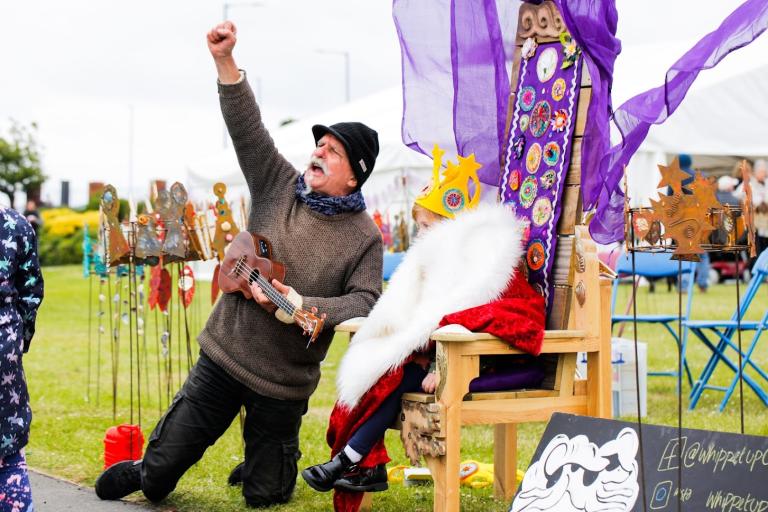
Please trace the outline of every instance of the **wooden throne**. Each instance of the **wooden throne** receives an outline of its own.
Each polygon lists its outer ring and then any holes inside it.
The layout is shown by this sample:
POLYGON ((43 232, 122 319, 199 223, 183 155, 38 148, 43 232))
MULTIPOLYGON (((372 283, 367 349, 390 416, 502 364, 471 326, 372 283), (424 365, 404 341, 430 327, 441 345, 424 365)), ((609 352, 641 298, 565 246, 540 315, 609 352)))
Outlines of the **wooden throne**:
MULTIPOLYGON (((580 186, 581 142, 591 90, 589 75, 585 65, 580 75, 578 102, 573 111, 570 164, 562 181, 562 210, 556 229, 557 242, 551 273, 553 289, 541 357, 548 369, 542 388, 482 393, 468 393, 470 381, 479 375, 481 356, 523 354, 505 342, 488 334, 469 332, 456 326, 447 326, 434 332, 431 337, 436 343, 439 384, 435 394, 409 393, 404 396, 400 428, 405 449, 412 461, 424 458, 434 480, 434 511, 460 511, 459 477, 461 430, 462 425, 486 424, 494 425, 494 492, 499 499, 510 501, 516 491, 517 447, 517 423, 548 421, 552 413, 559 412, 605 417, 611 414, 610 279, 602 277, 596 247, 582 221, 580 186), (578 352, 587 353, 587 379, 575 379, 576 360, 578 352)), ((512 108, 517 102, 517 89, 523 44, 529 37, 541 44, 557 41, 566 29, 554 2, 547 0, 538 5, 523 3, 519 15, 507 128, 509 132, 512 119, 512 108)), ((336 331, 354 334, 361 320, 354 319, 337 326, 336 331)), ((369 494, 363 502, 363 509, 371 507, 369 494)))

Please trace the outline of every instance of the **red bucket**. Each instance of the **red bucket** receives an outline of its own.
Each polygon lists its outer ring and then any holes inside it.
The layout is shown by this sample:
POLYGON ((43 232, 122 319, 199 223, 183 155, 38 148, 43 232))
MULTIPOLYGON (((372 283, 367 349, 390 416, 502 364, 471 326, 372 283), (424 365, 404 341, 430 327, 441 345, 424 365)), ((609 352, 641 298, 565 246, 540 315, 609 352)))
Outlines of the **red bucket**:
POLYGON ((109 467, 118 462, 126 460, 139 460, 142 456, 144 439, 139 425, 121 424, 121 425, 110 427, 106 432, 104 439, 104 469, 109 467))

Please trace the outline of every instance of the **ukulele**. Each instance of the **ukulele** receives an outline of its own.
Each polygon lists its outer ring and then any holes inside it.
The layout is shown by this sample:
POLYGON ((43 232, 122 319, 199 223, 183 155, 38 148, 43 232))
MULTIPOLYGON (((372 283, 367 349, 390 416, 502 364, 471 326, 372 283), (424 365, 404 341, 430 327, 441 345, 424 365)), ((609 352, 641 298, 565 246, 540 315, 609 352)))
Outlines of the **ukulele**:
POLYGON ((249 299, 253 298, 250 288, 251 283, 256 283, 273 304, 291 316, 297 324, 309 338, 308 346, 315 341, 322 330, 326 315, 317 316, 315 308, 310 312, 297 308, 271 284, 272 279, 284 281, 286 269, 284 265, 271 259, 271 245, 269 241, 260 235, 244 231, 236 235, 226 251, 218 276, 219 288, 225 293, 234 293, 239 292, 249 299))

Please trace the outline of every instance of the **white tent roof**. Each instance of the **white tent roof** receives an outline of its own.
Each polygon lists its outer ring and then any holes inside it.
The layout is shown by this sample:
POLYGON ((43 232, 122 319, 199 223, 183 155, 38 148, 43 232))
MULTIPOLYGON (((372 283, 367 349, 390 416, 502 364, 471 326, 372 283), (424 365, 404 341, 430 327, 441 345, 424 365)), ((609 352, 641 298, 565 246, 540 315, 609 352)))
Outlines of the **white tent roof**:
MULTIPOLYGON (((659 175, 656 165, 668 163, 676 154, 685 153, 693 155, 693 167, 707 172, 714 169, 727 170, 742 157, 752 158, 768 156, 768 37, 762 36, 751 44, 728 55, 713 69, 702 71, 691 89, 678 108, 663 125, 652 125, 644 142, 630 162, 627 173, 630 196, 633 206, 647 204, 648 198, 655 196, 659 175)), ((662 84, 668 67, 693 45, 693 40, 675 43, 653 44, 626 48, 617 59, 613 92, 614 108, 636 94, 662 84)), ((614 142, 620 140, 614 132, 614 142)))
MULTIPOLYGON (((629 165, 631 195, 641 201, 653 194, 657 175, 656 164, 668 161, 672 155, 685 152, 694 155, 694 167, 727 166, 729 159, 716 158, 721 155, 751 157, 768 156, 768 37, 763 35, 750 45, 727 56, 716 68, 702 72, 679 108, 663 125, 651 127, 647 138, 629 165)), ((431 160, 404 146, 401 139, 402 99, 401 88, 395 87, 351 102, 335 109, 300 120, 271 132, 277 146, 286 158, 299 169, 305 166, 313 145, 310 126, 353 120, 364 122, 379 132, 380 152, 374 172, 363 190, 370 206, 378 209, 396 201, 398 210, 406 207, 415 190, 419 190, 430 178, 431 160)), ((616 62, 612 94, 614 109, 634 95, 663 83, 665 70, 696 42, 688 40, 625 47, 616 62)), ((232 148, 205 161, 199 161, 190 166, 187 182, 193 197, 198 193, 208 198, 213 182, 224 181, 234 194, 245 194, 245 186, 232 148)))
POLYGON ((686 152, 690 154, 760 156, 768 154, 768 63, 761 67, 732 77, 714 85, 698 91, 685 98, 680 107, 666 123, 651 130, 642 147, 648 151, 686 152))
MULTIPOLYGON (((408 148, 402 143, 401 134, 402 106, 402 93, 397 86, 351 102, 332 110, 305 118, 271 131, 272 136, 278 149, 297 169, 304 169, 314 146, 311 129, 314 124, 330 125, 338 122, 351 121, 363 122, 378 132, 380 150, 373 173, 366 183, 363 191, 370 208, 385 209, 394 208, 393 214, 407 207, 414 192, 421 189, 431 177, 432 160, 408 148)), ((214 182, 223 181, 230 189, 228 195, 245 194, 245 186, 233 149, 229 149, 204 161, 198 161, 188 167, 187 183, 191 195, 209 194, 214 182)))

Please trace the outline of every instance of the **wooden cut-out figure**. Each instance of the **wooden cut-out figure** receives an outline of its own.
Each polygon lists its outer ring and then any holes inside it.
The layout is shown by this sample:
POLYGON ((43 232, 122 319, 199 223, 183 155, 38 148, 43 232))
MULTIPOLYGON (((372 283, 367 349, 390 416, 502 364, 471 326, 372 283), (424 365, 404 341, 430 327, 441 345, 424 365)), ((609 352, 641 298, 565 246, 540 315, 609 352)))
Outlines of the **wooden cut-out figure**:
POLYGON ((116 190, 112 185, 107 185, 102 194, 101 203, 102 211, 106 220, 108 243, 108 260, 110 266, 117 265, 124 256, 130 252, 130 247, 122 232, 118 216, 120 202, 116 190))
POLYGON ((187 261, 208 259, 201 240, 197 230, 198 217, 193 204, 190 200, 185 206, 184 213, 184 224, 186 229, 188 240, 188 248, 187 261))
POLYGON ((226 246, 230 243, 239 232, 239 229, 233 219, 231 209, 229 203, 225 200, 225 195, 227 188, 224 183, 216 183, 213 188, 214 193, 218 198, 214 206, 216 217, 216 224, 214 237, 211 246, 216 253, 219 261, 223 261, 226 246))

